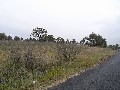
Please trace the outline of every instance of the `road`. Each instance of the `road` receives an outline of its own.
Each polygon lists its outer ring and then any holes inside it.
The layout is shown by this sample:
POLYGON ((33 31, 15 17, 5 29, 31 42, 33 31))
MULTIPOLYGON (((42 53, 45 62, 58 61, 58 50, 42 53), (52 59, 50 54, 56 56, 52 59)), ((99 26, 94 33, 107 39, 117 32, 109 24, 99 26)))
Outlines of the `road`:
POLYGON ((117 52, 115 56, 114 56, 109 60, 107 62, 103 63, 102 64, 91 69, 79 75, 67 80, 67 81, 55 87, 47 89, 50 90, 120 90, 120 52, 117 52))

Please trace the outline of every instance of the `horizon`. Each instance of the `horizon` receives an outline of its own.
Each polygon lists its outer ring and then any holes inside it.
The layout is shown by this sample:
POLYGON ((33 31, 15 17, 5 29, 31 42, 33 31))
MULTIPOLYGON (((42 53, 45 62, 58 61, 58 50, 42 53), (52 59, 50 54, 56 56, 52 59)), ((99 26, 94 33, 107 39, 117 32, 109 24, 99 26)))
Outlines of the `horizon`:
MULTIPOLYGON (((16 37, 19 37, 21 41, 21 39, 21 37, 23 41, 27 39, 33 38, 34 39, 38 40, 38 37, 34 37, 32 34, 28 35, 30 36, 26 38, 19 36, 15 35, 15 36, 7 35, 5 34, 7 33, 1 32, 0 33, 4 33, 7 37, 10 36, 12 37, 12 40, 14 40, 14 37, 18 36, 16 37)), ((73 39, 74 41, 74 38, 70 40, 71 39, 65 39, 63 38, 65 37, 59 37, 62 38, 64 39, 64 42, 66 42, 68 40, 71 42, 73 39)), ((81 41, 82 39, 83 40, 84 37, 85 38, 84 36, 81 40, 78 40, 80 41, 76 41, 76 40, 75 38, 76 43, 80 44, 81 41)), ((98 35, 102 36, 100 34, 97 34, 93 32, 91 33, 87 36, 86 37, 89 37, 90 34, 94 34, 98 35)), ((114 44, 109 44, 107 43, 107 46, 112 45, 118 45, 116 44, 120 45, 118 43, 114 44)), ((54 37, 54 36, 53 34, 53 38, 56 40, 59 36, 58 37, 54 37)), ((46 32, 47 37, 49 35, 52 35, 47 33, 46 32)), ((106 40, 106 42, 107 42, 106 37, 105 39, 103 36, 101 37, 106 40)))

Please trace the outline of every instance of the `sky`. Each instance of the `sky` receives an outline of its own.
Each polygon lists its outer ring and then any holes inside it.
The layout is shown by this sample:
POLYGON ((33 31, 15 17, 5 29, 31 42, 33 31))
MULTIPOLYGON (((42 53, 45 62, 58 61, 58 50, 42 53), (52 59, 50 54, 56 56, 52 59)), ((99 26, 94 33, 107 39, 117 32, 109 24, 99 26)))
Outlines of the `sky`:
POLYGON ((120 44, 120 0, 0 0, 0 32, 3 32, 9 35, 15 36, 16 35, 20 37, 28 38, 33 29, 37 27, 44 28, 48 31, 48 34, 51 34, 55 36, 55 38, 59 36, 64 38, 65 39, 71 39, 69 40, 75 39, 79 42, 81 39, 87 36, 93 32, 102 36, 107 39, 108 44, 116 44, 116 43, 120 44))

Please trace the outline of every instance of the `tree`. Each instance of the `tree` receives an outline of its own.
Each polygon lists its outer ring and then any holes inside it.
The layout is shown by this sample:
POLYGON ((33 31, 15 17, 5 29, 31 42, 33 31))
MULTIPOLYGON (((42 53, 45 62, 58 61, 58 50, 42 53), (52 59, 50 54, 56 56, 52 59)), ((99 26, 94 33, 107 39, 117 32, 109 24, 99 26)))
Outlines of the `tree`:
POLYGON ((70 43, 69 39, 67 39, 66 44, 69 44, 70 43))
POLYGON ((7 38, 7 40, 12 40, 12 37, 9 35, 7 38))
POLYGON ((32 38, 32 41, 36 41, 36 39, 34 38, 32 38))
POLYGON ((55 39, 53 35, 49 35, 45 38, 50 42, 55 42, 55 39))
POLYGON ((113 45, 110 45, 107 47, 112 49, 113 47, 113 45))
POLYGON ((110 48, 114 50, 119 50, 120 48, 118 44, 114 45, 109 45, 108 48, 110 48))
POLYGON ((39 41, 45 41, 45 39, 47 35, 47 30, 42 28, 38 28, 38 27, 34 29, 33 30, 31 34, 33 37, 38 38, 39 41))
POLYGON ((119 49, 119 45, 117 43, 115 46, 115 50, 118 50, 119 49))
POLYGON ((64 43, 65 42, 63 38, 59 37, 56 39, 57 44, 58 43, 64 43))
POLYGON ((7 35, 6 37, 5 33, 0 33, 0 40, 7 40, 7 35))
POLYGON ((87 45, 92 46, 106 47, 107 47, 107 44, 106 39, 102 38, 102 35, 101 37, 98 33, 98 35, 94 33, 93 33, 88 36, 90 37, 86 37, 84 38, 88 41, 84 43, 87 45))
POLYGON ((76 43, 76 40, 74 38, 72 41, 69 41, 74 44, 76 43))
MULTIPOLYGON (((81 43, 83 45, 85 42, 85 38, 84 38, 80 41, 80 45, 81 43)), ((88 42, 87 41, 87 43, 88 43, 88 42)))
POLYGON ((23 37, 21 37, 20 40, 23 41, 23 37))
POLYGON ((21 39, 17 36, 15 36, 14 39, 15 41, 19 41, 21 39))

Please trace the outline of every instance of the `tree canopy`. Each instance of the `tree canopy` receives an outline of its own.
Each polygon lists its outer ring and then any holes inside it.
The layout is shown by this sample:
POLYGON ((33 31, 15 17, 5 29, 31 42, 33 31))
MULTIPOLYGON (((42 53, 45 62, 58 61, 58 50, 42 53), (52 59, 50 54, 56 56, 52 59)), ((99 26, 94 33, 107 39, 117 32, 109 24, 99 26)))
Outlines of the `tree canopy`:
POLYGON ((5 33, 0 33, 0 40, 7 40, 7 35, 6 37, 5 33))
POLYGON ((82 38, 84 39, 80 41, 83 45, 83 43, 86 45, 93 46, 106 47, 107 47, 107 43, 106 39, 101 36, 98 34, 98 35, 94 33, 93 33, 89 35, 89 37, 82 38))
POLYGON ((38 27, 34 29, 33 30, 31 34, 32 36, 36 38, 40 41, 45 41, 45 39, 47 35, 47 30, 42 28, 38 28, 38 27))

